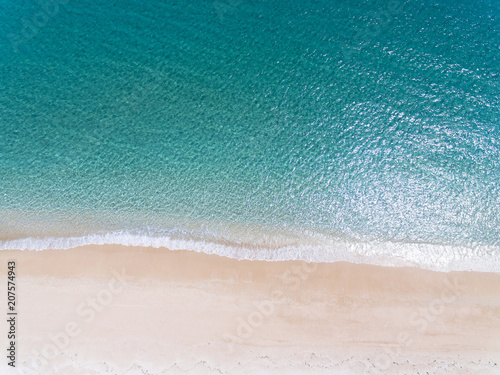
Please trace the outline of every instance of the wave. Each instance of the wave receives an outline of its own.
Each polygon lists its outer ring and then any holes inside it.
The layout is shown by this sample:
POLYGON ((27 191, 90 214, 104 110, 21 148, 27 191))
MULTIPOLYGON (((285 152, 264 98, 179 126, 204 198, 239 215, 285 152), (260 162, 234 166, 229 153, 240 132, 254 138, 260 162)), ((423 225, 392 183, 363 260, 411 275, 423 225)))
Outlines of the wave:
POLYGON ((170 235, 157 235, 124 230, 98 234, 92 234, 76 237, 32 237, 0 241, 0 250, 25 250, 40 251, 52 249, 68 249, 91 245, 117 245, 141 247, 164 248, 171 250, 189 250, 239 259, 272 261, 299 260, 310 262, 329 262, 344 261, 396 267, 407 266, 439 271, 461 271, 500 272, 500 247, 484 245, 464 246, 455 246, 443 244, 372 241, 368 242, 352 241, 336 238, 332 238, 306 243, 275 243, 271 246, 241 242, 237 243, 222 239, 209 241, 200 239, 176 238, 170 235))

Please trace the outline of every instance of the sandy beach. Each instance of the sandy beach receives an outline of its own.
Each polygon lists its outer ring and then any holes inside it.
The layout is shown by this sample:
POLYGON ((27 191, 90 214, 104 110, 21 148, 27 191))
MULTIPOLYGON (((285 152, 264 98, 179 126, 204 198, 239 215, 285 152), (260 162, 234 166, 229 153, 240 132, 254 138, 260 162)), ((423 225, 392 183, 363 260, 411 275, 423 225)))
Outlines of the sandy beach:
MULTIPOLYGON (((16 369, 7 366, 5 357, 1 365, 2 374, 278 374, 500 374, 500 274, 461 272, 442 273, 413 268, 392 268, 339 262, 318 264, 295 261, 274 262, 238 260, 188 251, 116 246, 91 246, 67 250, 27 251, 1 251, 0 255, 2 267, 1 282, 6 285, 7 260, 16 260, 17 318, 16 369)), ((3 347, 8 348, 6 333, 2 338, 3 347)), ((6 289, 2 288, 2 301, 7 301, 6 289)), ((4 318, 4 333, 9 329, 4 318)))

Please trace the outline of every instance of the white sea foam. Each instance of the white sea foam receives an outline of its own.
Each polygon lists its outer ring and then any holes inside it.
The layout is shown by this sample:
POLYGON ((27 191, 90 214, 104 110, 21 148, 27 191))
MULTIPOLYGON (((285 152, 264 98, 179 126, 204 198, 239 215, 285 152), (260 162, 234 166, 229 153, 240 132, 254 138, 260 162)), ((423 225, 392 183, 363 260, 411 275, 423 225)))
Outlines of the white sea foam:
POLYGON ((0 250, 31 250, 38 251, 50 249, 68 249, 88 245, 107 245, 112 244, 128 246, 163 248, 174 250, 189 250, 241 259, 274 261, 287 260, 304 260, 310 262, 327 262, 344 261, 389 266, 408 266, 440 271, 465 271, 500 272, 500 248, 495 246, 456 246, 420 243, 386 242, 357 242, 338 239, 322 240, 321 243, 316 242, 295 244, 285 243, 281 246, 275 244, 271 247, 246 245, 241 242, 237 244, 220 241, 213 241, 172 238, 172 236, 144 234, 126 231, 118 231, 102 234, 94 234, 78 237, 60 237, 26 238, 4 241, 0 241, 0 250))

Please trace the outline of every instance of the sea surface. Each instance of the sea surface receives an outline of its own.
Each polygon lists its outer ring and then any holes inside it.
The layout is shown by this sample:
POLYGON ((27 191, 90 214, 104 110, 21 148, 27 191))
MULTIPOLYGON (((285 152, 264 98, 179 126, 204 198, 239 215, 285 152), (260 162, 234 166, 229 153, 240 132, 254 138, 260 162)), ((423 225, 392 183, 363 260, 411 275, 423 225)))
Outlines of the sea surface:
POLYGON ((247 259, 302 259, 310 261, 348 261, 443 270, 500 271, 500 1, 334 0, 154 0, 148 1, 0 0, 0 249, 67 249, 84 244, 117 244, 189 249, 247 259))

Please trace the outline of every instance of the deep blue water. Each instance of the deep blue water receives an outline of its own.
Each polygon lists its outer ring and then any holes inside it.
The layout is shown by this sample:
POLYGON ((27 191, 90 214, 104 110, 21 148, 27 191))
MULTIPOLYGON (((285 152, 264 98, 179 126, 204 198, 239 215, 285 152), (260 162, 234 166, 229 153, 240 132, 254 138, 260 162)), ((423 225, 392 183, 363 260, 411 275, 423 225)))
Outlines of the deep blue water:
POLYGON ((415 264, 426 267, 479 268, 478 263, 500 268, 500 1, 350 1, 314 0, 272 1, 248 0, 206 1, 64 1, 59 3, 26 1, 0 2, 0 248, 71 247, 84 242, 112 242, 191 248, 245 257, 281 258, 370 260, 385 264, 415 264))

